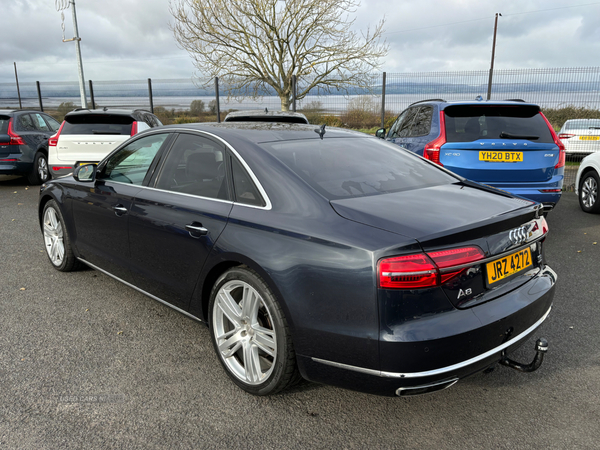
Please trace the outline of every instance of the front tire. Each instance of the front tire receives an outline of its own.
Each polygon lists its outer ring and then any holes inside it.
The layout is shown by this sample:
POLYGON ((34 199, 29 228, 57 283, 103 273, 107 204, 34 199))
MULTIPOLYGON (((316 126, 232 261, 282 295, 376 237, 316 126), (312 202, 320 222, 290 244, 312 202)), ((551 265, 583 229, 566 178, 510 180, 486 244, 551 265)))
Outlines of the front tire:
POLYGON ((65 272, 72 271, 78 269, 81 265, 73 253, 70 241, 63 217, 58 206, 54 200, 50 200, 44 207, 43 214, 43 233, 45 246, 47 254, 54 268, 60 271, 65 272))
POLYGON ((33 185, 37 185, 42 184, 50 179, 50 175, 47 157, 44 153, 38 152, 35 154, 32 172, 28 176, 28 182, 33 185))
POLYGON ((598 189, 600 185, 600 180, 597 173, 593 170, 584 174, 580 182, 579 191, 579 201, 581 209, 585 212, 590 213, 600 213, 600 202, 598 196, 598 189))
POLYGON ((234 383, 244 390, 254 395, 265 395, 274 394, 292 385, 300 379, 288 324, 279 303, 267 285, 257 273, 244 266, 239 266, 226 271, 216 282, 210 295, 209 316, 212 342, 221 364, 234 383))

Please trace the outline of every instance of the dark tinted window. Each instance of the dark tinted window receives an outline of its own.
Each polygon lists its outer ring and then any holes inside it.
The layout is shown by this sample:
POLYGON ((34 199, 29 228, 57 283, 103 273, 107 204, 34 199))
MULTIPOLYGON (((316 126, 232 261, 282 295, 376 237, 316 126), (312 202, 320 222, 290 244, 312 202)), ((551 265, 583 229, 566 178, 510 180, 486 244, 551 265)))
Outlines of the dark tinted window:
POLYGON ((550 131, 538 108, 530 106, 464 106, 452 106, 445 109, 446 129, 446 138, 448 142, 470 142, 480 139, 525 139, 540 143, 550 143, 554 142, 550 131))
POLYGON ((412 125, 410 129, 409 137, 427 136, 430 132, 433 112, 433 107, 429 106, 423 106, 419 108, 419 109, 413 121, 412 125))
POLYGON ((77 134, 86 135, 97 134, 120 135, 130 135, 132 126, 134 119, 128 116, 104 114, 102 115, 84 114, 67 116, 61 134, 77 134))
POLYGON ((20 131, 36 131, 36 128, 30 115, 28 114, 22 114, 17 117, 17 130, 20 131))
POLYGON ((225 179, 224 152, 222 146, 209 139, 201 136, 189 134, 180 134, 177 139, 167 157, 164 167, 156 183, 156 188, 211 198, 228 199, 227 183, 225 179))
POLYGON ((8 116, 6 116, 0 115, 0 134, 7 134, 8 130, 9 120, 10 122, 10 117, 8 116))
POLYGON ((265 206, 265 204, 250 176, 237 159, 233 158, 232 157, 233 179, 236 201, 240 203, 256 206, 265 206))
POLYGON ((313 188, 330 200, 344 198, 388 193, 456 182, 457 179, 411 153, 397 146, 378 139, 360 138, 326 138, 322 140, 304 140, 264 143, 262 147, 279 159, 313 188))
POLYGON ((107 179, 120 182, 141 185, 154 158, 168 135, 169 134, 160 134, 144 137, 136 140, 114 154, 108 161, 103 171, 98 177, 100 179, 107 179))

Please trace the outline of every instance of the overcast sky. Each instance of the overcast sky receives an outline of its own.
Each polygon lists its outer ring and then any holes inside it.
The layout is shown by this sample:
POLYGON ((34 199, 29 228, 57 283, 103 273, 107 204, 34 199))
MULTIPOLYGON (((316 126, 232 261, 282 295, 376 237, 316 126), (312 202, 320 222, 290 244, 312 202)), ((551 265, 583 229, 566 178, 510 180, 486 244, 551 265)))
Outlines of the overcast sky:
MULTIPOLYGON (((385 17, 386 38, 391 49, 381 69, 388 72, 489 70, 494 20, 494 14, 499 11, 504 16, 499 19, 495 68, 502 69, 553 67, 587 67, 600 65, 600 1, 568 0, 364 0, 357 14, 356 29, 363 30, 385 17)), ((190 78, 196 72, 186 52, 177 48, 169 23, 173 20, 168 11, 168 0, 76 0, 85 78, 95 80, 128 80, 190 78)), ((0 82, 14 82, 13 61, 17 63, 20 81, 77 81, 77 71, 74 42, 63 43, 60 13, 56 11, 54 0, 2 0, 2 38, 0 42, 0 82)), ((65 11, 66 38, 73 37, 71 9, 65 11)))

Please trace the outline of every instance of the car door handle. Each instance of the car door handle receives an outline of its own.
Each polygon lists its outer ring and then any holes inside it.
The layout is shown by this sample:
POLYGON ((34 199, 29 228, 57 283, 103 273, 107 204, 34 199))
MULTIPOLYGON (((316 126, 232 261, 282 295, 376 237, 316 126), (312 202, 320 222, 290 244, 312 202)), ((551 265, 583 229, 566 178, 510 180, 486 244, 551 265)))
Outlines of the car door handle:
POLYGON ((200 223, 196 222, 192 222, 191 224, 186 224, 185 228, 193 238, 199 238, 205 235, 208 233, 208 229, 204 227, 200 223))
POLYGON ((127 213, 128 211, 128 209, 123 206, 124 205, 118 204, 113 207, 114 212, 115 211, 116 216, 121 216, 127 213))

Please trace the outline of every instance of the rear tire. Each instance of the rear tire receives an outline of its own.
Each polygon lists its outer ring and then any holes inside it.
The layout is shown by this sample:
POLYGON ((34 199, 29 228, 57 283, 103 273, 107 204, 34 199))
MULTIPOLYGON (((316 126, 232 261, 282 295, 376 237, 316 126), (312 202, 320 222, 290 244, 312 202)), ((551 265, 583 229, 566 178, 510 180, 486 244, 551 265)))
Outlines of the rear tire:
POLYGON ((265 395, 274 394, 296 383, 301 378, 298 371, 289 328, 280 304, 262 278, 255 272, 244 266, 229 269, 216 282, 210 295, 209 316, 212 342, 220 362, 227 373, 234 383, 247 392, 254 395, 265 395))
POLYGON ((42 184, 50 179, 50 176, 47 158, 45 154, 41 152, 37 152, 35 155, 34 160, 32 171, 28 176, 28 182, 32 185, 37 185, 42 184))
POLYGON ((64 219, 57 204, 54 200, 50 200, 45 206, 43 212, 43 235, 47 255, 54 268, 60 271, 65 272, 76 270, 81 267, 81 264, 76 258, 73 252, 64 219))
POLYGON ((597 173, 593 170, 591 170, 583 175, 580 181, 579 192, 579 201, 581 209, 585 212, 590 213, 594 213, 596 214, 600 212, 600 202, 598 196, 599 192, 600 180, 597 173))

